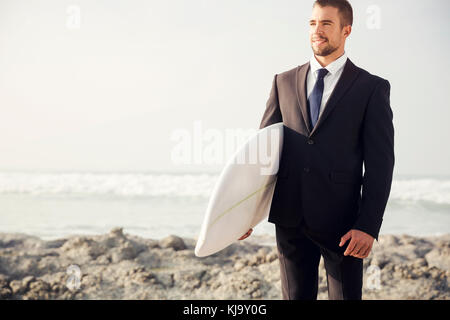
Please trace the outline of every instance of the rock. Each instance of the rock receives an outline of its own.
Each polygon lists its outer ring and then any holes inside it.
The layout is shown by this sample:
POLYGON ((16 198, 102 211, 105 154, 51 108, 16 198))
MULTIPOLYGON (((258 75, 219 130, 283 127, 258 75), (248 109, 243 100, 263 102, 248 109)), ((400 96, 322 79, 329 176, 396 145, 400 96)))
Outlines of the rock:
POLYGON ((379 243, 384 246, 390 246, 394 247, 398 245, 399 244, 399 240, 397 236, 393 235, 384 235, 379 238, 379 243))
MULTIPOLYGON (((0 299, 203 299, 281 299, 280 268, 275 240, 269 245, 248 241, 238 242, 211 256, 200 258, 192 254, 196 239, 183 239, 173 235, 161 240, 144 239, 133 235, 124 235, 122 228, 115 228, 106 234, 95 236, 73 236, 62 239, 47 241, 25 235, 9 234, 0 234, 0 299), (73 264, 80 266, 80 286, 71 292, 66 283, 69 278, 67 267, 73 264)), ((380 269, 380 289, 370 289, 365 285, 363 289, 363 299, 437 299, 450 300, 450 292, 448 288, 450 236, 422 237, 380 235, 380 241, 375 243, 369 258, 364 260, 364 270, 367 281, 368 265, 377 265, 380 269)), ((319 299, 328 299, 325 267, 321 258, 319 265, 319 299)))
POLYGON ((6 287, 0 287, 0 300, 8 299, 12 297, 12 292, 11 288, 4 286, 6 287))
POLYGON ((186 271, 175 273, 173 279, 174 279, 174 283, 179 285, 185 290, 191 290, 196 289, 200 287, 202 283, 202 279, 205 275, 207 270, 201 269, 197 271, 186 271))
POLYGON ((137 254, 137 250, 136 249, 131 243, 127 241, 121 246, 117 248, 112 249, 111 256, 111 261, 114 263, 121 262, 119 261, 133 259, 135 258, 137 254))
POLYGON ((112 261, 111 255, 101 255, 100 257, 99 255, 95 261, 97 263, 101 265, 107 265, 111 263, 112 261))
POLYGON ((246 265, 243 261, 237 261, 234 265, 234 270, 239 271, 240 271, 247 266, 246 265))
POLYGON ((134 282, 141 283, 157 284, 159 282, 155 274, 147 270, 143 267, 137 267, 130 270, 129 270, 125 273, 125 277, 134 282))
POLYGON ((434 266, 442 270, 445 270, 450 271, 450 249, 445 247, 441 248, 435 248, 425 255, 425 258, 429 266, 434 266))
POLYGON ((51 295, 51 287, 48 283, 44 281, 39 279, 35 279, 35 280, 30 282, 29 285, 28 291, 26 291, 23 295, 23 299, 30 300, 41 300, 45 299, 46 300, 50 299, 51 295))
POLYGON ((47 242, 46 242, 44 247, 50 249, 59 248, 64 245, 64 243, 68 240, 66 239, 58 239, 56 240, 51 240, 47 242))
POLYGON ((260 264, 264 261, 263 258, 263 257, 255 255, 256 256, 253 256, 249 259, 248 264, 250 266, 256 266, 260 264))
POLYGON ((157 268, 161 267, 162 260, 166 257, 160 255, 155 251, 157 250, 145 250, 139 254, 136 258, 136 262, 140 264, 144 265, 148 268, 157 268))
POLYGON ((114 228, 103 238, 101 242, 104 246, 108 248, 112 248, 120 246, 129 239, 125 236, 123 232, 123 228, 119 227, 115 227, 117 228, 114 228))
POLYGON ((159 243, 162 248, 171 248, 175 250, 175 251, 182 250, 186 249, 186 246, 182 238, 172 235, 169 236, 161 240, 160 241, 159 243))
POLYGON ((8 286, 8 281, 5 279, 0 279, 0 300, 4 299, 8 299, 12 297, 13 293, 12 289, 9 284, 8 286))
POLYGON ((420 258, 416 260, 413 263, 413 267, 418 268, 423 267, 427 267, 428 265, 427 261, 424 258, 420 258))
POLYGON ((29 284, 37 279, 33 276, 27 276, 22 279, 22 285, 26 288, 28 288, 29 284))
POLYGON ((382 269, 389 263, 391 262, 391 258, 387 255, 383 253, 381 253, 371 257, 371 265, 375 265, 382 269))
POLYGON ((37 280, 32 282, 29 284, 29 289, 32 291, 47 291, 51 290, 51 289, 50 285, 46 282, 41 280, 37 280))
POLYGON ((174 274, 170 273, 169 274, 165 273, 163 273, 158 275, 159 282, 166 288, 170 288, 174 287, 174 274))
POLYGON ((125 237, 123 233, 123 228, 119 227, 116 227, 112 229, 109 234, 112 237, 116 237, 123 238, 125 237))
POLYGON ((12 294, 17 295, 17 294, 21 294, 25 292, 27 288, 27 286, 24 286, 20 280, 12 280, 9 285, 12 290, 12 294))
POLYGON ((74 258, 80 264, 96 258, 101 255, 105 253, 107 249, 98 242, 88 238, 84 237, 73 237, 65 242, 61 247, 60 250, 70 256, 74 258))
POLYGON ((265 261, 266 263, 270 263, 278 259, 278 253, 274 250, 271 251, 271 252, 266 255, 265 261))

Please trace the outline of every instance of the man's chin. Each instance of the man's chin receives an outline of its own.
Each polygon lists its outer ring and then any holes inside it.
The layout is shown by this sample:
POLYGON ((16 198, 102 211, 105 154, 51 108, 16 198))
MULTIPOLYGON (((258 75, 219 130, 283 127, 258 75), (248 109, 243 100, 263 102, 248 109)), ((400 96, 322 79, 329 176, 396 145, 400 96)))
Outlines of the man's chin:
POLYGON ((313 50, 314 54, 317 56, 325 56, 325 54, 321 51, 317 51, 313 50))
POLYGON ((331 55, 335 50, 336 52, 336 49, 328 49, 326 48, 322 50, 314 50, 314 49, 313 47, 313 51, 316 56, 327 56, 331 55))

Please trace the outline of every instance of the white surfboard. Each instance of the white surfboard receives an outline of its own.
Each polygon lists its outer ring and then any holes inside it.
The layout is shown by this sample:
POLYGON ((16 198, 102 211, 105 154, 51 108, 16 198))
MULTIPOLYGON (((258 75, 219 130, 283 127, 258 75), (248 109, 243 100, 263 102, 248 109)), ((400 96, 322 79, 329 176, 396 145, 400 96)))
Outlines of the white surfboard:
POLYGON ((241 146, 237 150, 225 166, 220 175, 211 195, 195 249, 195 256, 202 257, 213 254, 227 247, 268 216, 276 182, 283 142, 283 123, 281 122, 265 127, 252 136, 241 146))

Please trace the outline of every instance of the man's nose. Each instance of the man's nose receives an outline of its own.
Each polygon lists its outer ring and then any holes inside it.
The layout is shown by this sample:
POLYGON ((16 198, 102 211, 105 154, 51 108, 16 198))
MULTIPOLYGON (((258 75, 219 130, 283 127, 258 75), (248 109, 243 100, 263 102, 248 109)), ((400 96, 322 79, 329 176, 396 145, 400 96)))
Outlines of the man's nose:
POLYGON ((313 26, 313 34, 320 35, 324 34, 323 33, 322 25, 321 27, 319 24, 315 24, 317 25, 313 26))

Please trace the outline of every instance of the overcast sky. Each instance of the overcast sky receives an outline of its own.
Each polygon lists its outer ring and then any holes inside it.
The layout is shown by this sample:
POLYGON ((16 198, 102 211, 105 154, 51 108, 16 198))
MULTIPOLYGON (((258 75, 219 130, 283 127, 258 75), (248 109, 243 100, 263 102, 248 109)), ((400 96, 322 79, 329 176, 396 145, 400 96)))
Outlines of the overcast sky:
MULTIPOLYGON (((170 139, 174 131, 183 129, 193 133, 195 121, 200 121, 203 129, 216 129, 222 132, 231 128, 258 129, 270 90, 274 74, 291 69, 308 61, 312 53, 308 39, 308 23, 313 1, 273 0, 162 0, 156 1, 134 0, 96 0, 74 1, 52 0, 0 0, 0 170, 140 171, 217 170, 222 166, 191 165, 177 166, 170 159, 175 142, 170 139)), ((394 115, 396 164, 395 174, 450 175, 449 82, 450 23, 448 17, 450 2, 446 0, 417 1, 379 1, 353 0, 354 18, 353 30, 345 45, 348 57, 358 66, 391 82, 391 105, 394 115)))

